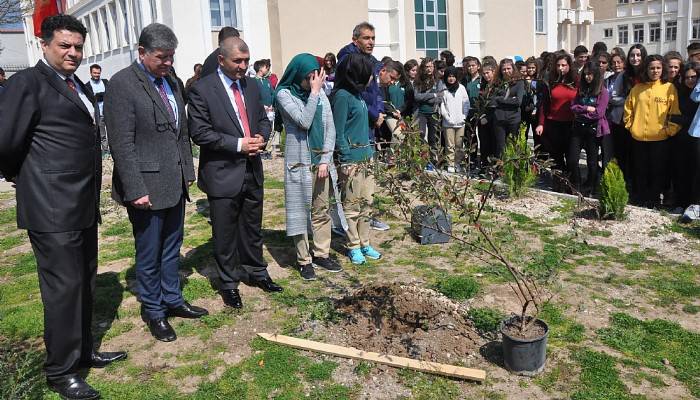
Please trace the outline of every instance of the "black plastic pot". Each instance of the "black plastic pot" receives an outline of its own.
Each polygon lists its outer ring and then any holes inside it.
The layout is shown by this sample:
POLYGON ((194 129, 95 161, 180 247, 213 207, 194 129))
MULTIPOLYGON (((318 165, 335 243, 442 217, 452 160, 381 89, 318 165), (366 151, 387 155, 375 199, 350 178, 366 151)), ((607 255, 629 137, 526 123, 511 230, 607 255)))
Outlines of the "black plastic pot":
POLYGON ((548 326, 544 321, 537 319, 534 323, 544 327, 544 333, 542 336, 530 339, 525 339, 513 337, 505 333, 505 326, 513 324, 519 324, 520 316, 512 316, 502 322, 500 330, 502 334, 502 347, 505 367, 511 372, 519 375, 532 376, 539 374, 544 369, 546 358, 546 349, 548 333, 548 326))

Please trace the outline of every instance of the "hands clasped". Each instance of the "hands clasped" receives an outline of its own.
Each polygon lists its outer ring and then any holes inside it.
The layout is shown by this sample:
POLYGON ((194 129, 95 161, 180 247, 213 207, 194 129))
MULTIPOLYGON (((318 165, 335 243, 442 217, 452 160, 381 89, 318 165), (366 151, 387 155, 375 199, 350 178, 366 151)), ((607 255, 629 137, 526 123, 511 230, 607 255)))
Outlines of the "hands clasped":
POLYGON ((241 139, 242 141, 241 152, 251 157, 255 156, 263 152, 265 148, 266 144, 265 140, 262 135, 258 134, 257 133, 254 137, 250 137, 241 139))

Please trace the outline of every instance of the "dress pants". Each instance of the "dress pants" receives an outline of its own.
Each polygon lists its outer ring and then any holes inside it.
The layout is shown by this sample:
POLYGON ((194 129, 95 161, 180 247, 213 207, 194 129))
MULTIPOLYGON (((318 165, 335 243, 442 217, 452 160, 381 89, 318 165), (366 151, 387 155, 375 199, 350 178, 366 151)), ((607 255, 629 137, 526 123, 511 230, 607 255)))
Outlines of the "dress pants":
POLYGON ((264 188, 257 183, 249 165, 245 175, 242 191, 235 197, 231 198, 208 197, 210 209, 214 247, 214 252, 219 278, 219 290, 227 290, 236 289, 241 281, 263 280, 268 278, 267 265, 263 258, 262 217, 264 188))
POLYGON ((181 291, 178 268, 179 264, 180 249, 183 241, 184 219, 184 198, 181 198, 177 205, 166 209, 158 210, 143 210, 128 206, 127 210, 132 224, 136 250, 135 259, 136 276, 138 285, 138 296, 142 306, 142 317, 147 320, 166 318, 167 309, 181 306, 184 302, 181 291))
POLYGON ((44 309, 44 339, 47 355, 44 367, 48 379, 54 379, 77 372, 77 367, 81 359, 89 360, 93 347, 91 327, 97 264, 97 227, 95 225, 84 230, 63 232, 44 232, 28 231, 29 237, 37 261, 40 291, 44 309))

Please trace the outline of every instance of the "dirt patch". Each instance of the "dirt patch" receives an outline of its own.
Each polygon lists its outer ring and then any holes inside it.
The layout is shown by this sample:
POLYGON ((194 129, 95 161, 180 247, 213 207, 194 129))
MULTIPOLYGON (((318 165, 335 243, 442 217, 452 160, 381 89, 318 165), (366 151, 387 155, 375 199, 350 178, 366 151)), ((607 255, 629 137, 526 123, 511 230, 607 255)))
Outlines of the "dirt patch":
POLYGON ((450 363, 466 359, 468 354, 478 354, 480 348, 486 341, 477 334, 470 321, 465 318, 465 309, 434 291, 411 285, 392 284, 368 286, 338 301, 335 308, 342 316, 340 323, 330 327, 330 335, 335 343, 340 342, 365 350, 437 362, 450 363))

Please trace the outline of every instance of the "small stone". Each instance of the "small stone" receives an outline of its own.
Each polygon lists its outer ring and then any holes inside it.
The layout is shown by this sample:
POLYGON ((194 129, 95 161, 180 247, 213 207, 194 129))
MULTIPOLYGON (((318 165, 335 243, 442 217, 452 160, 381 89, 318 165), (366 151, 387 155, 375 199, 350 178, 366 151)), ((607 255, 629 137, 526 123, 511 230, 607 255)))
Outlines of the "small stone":
POLYGON ((669 360, 665 358, 663 360, 662 358, 662 363, 667 366, 669 366, 671 364, 669 360))

